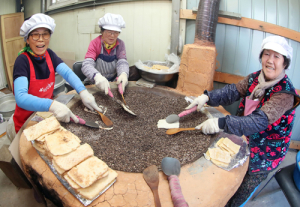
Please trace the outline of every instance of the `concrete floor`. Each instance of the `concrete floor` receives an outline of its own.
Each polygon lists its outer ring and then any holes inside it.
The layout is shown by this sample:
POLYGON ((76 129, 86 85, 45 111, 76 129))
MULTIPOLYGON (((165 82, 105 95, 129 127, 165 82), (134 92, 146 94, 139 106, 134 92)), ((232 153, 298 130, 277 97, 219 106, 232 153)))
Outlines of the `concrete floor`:
MULTIPOLYGON (((34 197, 33 190, 31 189, 22 189, 16 188, 0 169, 0 207, 42 207, 45 205, 37 202, 34 197)), ((274 177, 272 180, 259 195, 254 201, 250 199, 245 207, 255 206, 264 207, 278 207, 289 206, 289 205, 284 195, 276 181, 274 177)), ((283 167, 295 163, 296 155, 298 151, 296 150, 290 149, 287 154, 285 159, 279 167, 283 167)), ((0 138, 0 149, 3 144, 11 144, 6 135, 0 138)), ((56 207, 50 202, 52 201, 47 200, 47 207, 56 207)), ((260 186, 261 189, 265 182, 273 175, 270 173, 266 181, 263 182, 260 186)), ((254 195, 260 190, 259 188, 254 195)))

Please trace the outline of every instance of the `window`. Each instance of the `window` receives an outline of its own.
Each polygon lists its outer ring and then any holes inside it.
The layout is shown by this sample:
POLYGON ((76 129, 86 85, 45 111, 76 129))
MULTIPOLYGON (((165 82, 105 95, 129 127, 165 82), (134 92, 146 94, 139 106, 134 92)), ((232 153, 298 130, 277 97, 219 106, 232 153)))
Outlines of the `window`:
POLYGON ((94 0, 51 0, 47 1, 47 11, 59 8, 70 6, 77 4, 78 4, 90 1, 96 1, 94 0))

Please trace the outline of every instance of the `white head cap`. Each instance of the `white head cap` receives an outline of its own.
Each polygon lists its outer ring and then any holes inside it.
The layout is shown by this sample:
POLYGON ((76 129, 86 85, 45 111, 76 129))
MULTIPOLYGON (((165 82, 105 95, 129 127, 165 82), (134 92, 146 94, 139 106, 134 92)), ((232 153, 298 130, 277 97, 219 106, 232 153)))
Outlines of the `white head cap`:
POLYGON ((104 16, 99 19, 98 24, 100 28, 102 27, 104 29, 116 31, 121 32, 121 29, 124 28, 125 28, 125 21, 124 21, 122 16, 118 14, 106 13, 104 16))
POLYGON ((22 25, 20 29, 20 36, 24 37, 24 41, 26 41, 30 32, 37 28, 46 28, 50 30, 52 35, 52 32, 53 34, 56 25, 54 19, 47 15, 41 13, 37 13, 37 14, 32 15, 30 19, 26 20, 22 25))
POLYGON ((264 39, 261 46, 261 50, 260 53, 265 49, 267 49, 272 50, 281 54, 282 55, 286 56, 290 61, 289 67, 286 69, 289 69, 290 68, 293 54, 293 49, 288 43, 285 38, 284 38, 280 36, 269 36, 264 39))

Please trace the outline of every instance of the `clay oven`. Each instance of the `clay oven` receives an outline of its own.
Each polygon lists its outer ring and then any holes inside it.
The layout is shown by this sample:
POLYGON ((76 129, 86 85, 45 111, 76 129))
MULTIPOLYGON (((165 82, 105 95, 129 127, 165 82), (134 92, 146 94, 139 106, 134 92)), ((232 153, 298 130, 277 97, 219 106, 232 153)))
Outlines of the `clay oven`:
POLYGON ((198 11, 196 21, 196 28, 194 44, 188 44, 184 46, 182 55, 181 60, 179 72, 179 77, 176 90, 185 93, 183 94, 197 96, 202 94, 204 90, 213 90, 213 78, 215 69, 216 61, 216 52, 215 41, 216 25, 218 20, 218 16, 219 6, 220 0, 205 0, 199 2, 198 11))

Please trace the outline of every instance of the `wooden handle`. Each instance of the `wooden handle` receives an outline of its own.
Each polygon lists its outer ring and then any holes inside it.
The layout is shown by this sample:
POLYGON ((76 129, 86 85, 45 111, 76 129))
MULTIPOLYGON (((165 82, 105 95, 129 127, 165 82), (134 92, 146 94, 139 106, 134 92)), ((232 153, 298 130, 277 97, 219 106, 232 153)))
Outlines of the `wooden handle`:
POLYGON ((158 189, 156 188, 157 189, 152 189, 152 190, 154 197, 155 207, 161 207, 160 198, 159 199, 158 189))
POLYGON ((107 117, 103 114, 101 112, 97 111, 101 118, 104 124, 109 127, 112 127, 113 125, 112 121, 107 117))
POLYGON ((124 102, 125 104, 126 105, 127 105, 125 100, 123 94, 121 94, 124 102))
POLYGON ((175 134, 182 131, 193 130, 197 130, 194 128, 171 128, 173 129, 168 129, 166 132, 166 134, 171 135, 175 134))
POLYGON ((188 205, 184 198, 184 197, 181 190, 179 179, 176 175, 172 175, 168 177, 170 189, 171 191, 171 195, 174 207, 188 207, 188 205))

